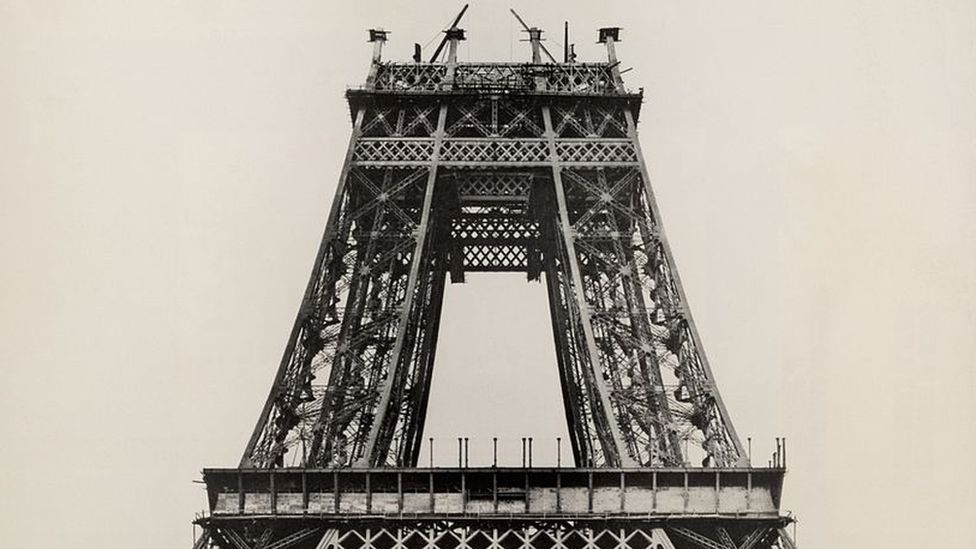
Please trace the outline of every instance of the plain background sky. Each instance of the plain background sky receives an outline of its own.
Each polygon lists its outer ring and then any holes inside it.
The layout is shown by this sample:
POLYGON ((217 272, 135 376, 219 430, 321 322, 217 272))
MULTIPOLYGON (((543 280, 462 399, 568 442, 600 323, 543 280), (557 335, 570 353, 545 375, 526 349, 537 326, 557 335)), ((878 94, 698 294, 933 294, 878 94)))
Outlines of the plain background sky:
MULTIPOLYGON (((415 42, 427 43, 461 6, 458 2, 0 1, 0 541, 8 548, 189 547, 193 514, 205 506, 197 476, 202 466, 235 466, 265 396, 298 306, 336 182, 350 124, 342 90, 363 81, 369 57, 365 28, 381 25, 393 31, 386 56, 406 60, 415 42)), ((753 437, 756 455, 767 455, 775 436, 790 437, 790 459, 784 507, 799 516, 802 547, 972 548, 972 522, 976 514, 976 374, 976 5, 971 1, 607 1, 593 2, 476 2, 465 17, 461 60, 525 60, 529 51, 507 10, 513 4, 529 22, 548 30, 549 45, 560 50, 562 21, 569 20, 581 59, 601 59, 595 28, 622 25, 620 55, 629 87, 646 90, 640 128, 646 157, 689 299, 719 383, 740 435, 753 437)), ((544 287, 515 276, 477 277, 449 288, 428 425, 441 462, 450 462, 452 437, 468 435, 480 460, 493 434, 502 438, 504 460, 515 463, 519 436, 536 436, 538 461, 554 459, 551 439, 563 433, 544 287)))

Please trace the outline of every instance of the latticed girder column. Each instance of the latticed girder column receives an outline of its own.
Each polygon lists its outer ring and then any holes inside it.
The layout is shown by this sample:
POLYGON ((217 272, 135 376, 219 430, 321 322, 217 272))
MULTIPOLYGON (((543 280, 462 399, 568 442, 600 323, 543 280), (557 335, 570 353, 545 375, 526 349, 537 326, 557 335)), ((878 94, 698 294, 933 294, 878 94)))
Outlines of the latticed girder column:
POLYGON ((416 413, 425 408, 427 387, 430 379, 429 370, 433 363, 433 346, 442 296, 443 272, 434 267, 432 252, 435 246, 431 233, 433 221, 432 212, 440 148, 446 122, 447 106, 442 104, 434 137, 434 148, 430 158, 429 173, 424 189, 419 223, 414 230, 415 244, 396 341, 392 350, 391 368, 386 372, 379 389, 379 399, 364 452, 358 461, 363 465, 404 465, 402 456, 416 456, 419 451, 420 429, 423 419, 416 413), (410 438, 415 447, 403 448, 405 438, 410 438), (391 446, 398 446, 391 455, 391 446))
MULTIPOLYGON (((248 466, 269 467, 289 465, 314 466, 351 465, 360 461, 401 465, 418 454, 443 286, 443 270, 434 268, 436 251, 430 233, 433 194, 438 173, 434 158, 425 166, 389 166, 375 168, 353 164, 349 157, 302 308, 269 399, 241 464, 248 466)), ((353 150, 365 120, 374 120, 383 113, 361 109, 349 150, 353 150)), ((441 109, 441 129, 445 109, 441 109)))
MULTIPOLYGON (((570 332, 575 336, 570 339, 578 346, 575 353, 577 377, 583 384, 576 393, 587 397, 579 403, 585 402, 589 409, 586 418, 592 425, 592 436, 586 443, 594 464, 614 466, 634 464, 633 457, 627 452, 620 424, 612 415, 610 396, 605 378, 600 370, 600 362, 589 309, 582 299, 584 289, 575 240, 568 214, 568 204, 562 180, 562 173, 549 106, 543 106, 542 111, 550 147, 555 201, 554 220, 558 233, 554 252, 563 268, 563 278, 567 286, 562 290, 563 297, 562 304, 567 307, 563 314, 567 316, 571 325, 570 332)), ((574 447, 580 445, 580 441, 574 441, 574 447)), ((550 302, 550 308, 557 305, 550 302)), ((576 432, 570 431, 571 438, 576 432)))

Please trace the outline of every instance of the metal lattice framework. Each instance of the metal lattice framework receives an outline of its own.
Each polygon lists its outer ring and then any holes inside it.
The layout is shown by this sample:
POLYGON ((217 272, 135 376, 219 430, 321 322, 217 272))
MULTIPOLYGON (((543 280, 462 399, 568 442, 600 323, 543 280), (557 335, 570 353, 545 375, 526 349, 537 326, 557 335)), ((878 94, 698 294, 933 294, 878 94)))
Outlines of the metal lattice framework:
POLYGON ((705 465, 739 465, 745 457, 717 390, 688 311, 653 200, 636 135, 635 94, 626 93, 610 65, 446 65, 376 65, 372 90, 349 92, 355 122, 343 176, 305 300, 272 393, 242 463, 259 467, 292 466, 413 465, 418 455, 446 272, 459 282, 467 271, 524 271, 533 280, 545 272, 574 457, 582 465, 677 465, 689 461, 681 443, 693 440, 705 465), (558 82, 609 78, 613 89, 600 96, 573 94, 542 95, 558 75, 558 82), (384 82, 407 78, 441 88, 472 87, 460 94, 378 93, 384 82), (499 85, 531 80, 535 88, 515 87, 496 94, 499 85))
MULTIPOLYGON (((731 496, 733 510, 723 519, 653 520, 590 524, 587 517, 495 522, 414 517, 420 522, 312 522, 304 470, 367 470, 417 467, 446 280, 462 283, 466 272, 525 272, 529 280, 545 280, 560 378, 575 466, 620 469, 620 495, 626 472, 699 465, 747 478, 747 456, 729 418, 692 319, 654 199, 637 134, 641 94, 625 90, 614 54, 617 29, 600 30, 609 54, 607 63, 541 63, 539 30, 528 29, 533 48, 533 63, 457 63, 455 50, 464 33, 454 27, 446 33, 450 51, 446 63, 390 64, 379 60, 385 32, 373 31, 374 59, 365 87, 348 92, 353 128, 339 184, 306 293, 269 396, 241 460, 241 471, 269 471, 270 488, 252 493, 238 480, 239 513, 248 512, 246 501, 266 501, 270 514, 278 513, 274 471, 302 470, 303 505, 291 521, 207 522, 200 544, 241 549, 304 547, 355 549, 616 549, 793 547, 782 530, 787 518, 751 515, 752 477, 724 497, 715 472, 715 509, 731 496)), ((657 510, 657 476, 647 489, 657 510)), ((470 496, 461 475, 462 515, 470 496)), ((688 472, 684 472, 684 510, 689 506, 688 472)), ((435 475, 430 474, 430 511, 434 509, 435 475)), ((589 511, 593 512, 593 472, 589 473, 589 511)), ((333 483, 338 513, 341 485, 338 475, 333 483)), ((398 483, 399 513, 403 512, 403 486, 398 483)), ((373 496, 366 475, 366 509, 373 496)), ((777 487, 769 504, 779 509, 777 487)), ((525 509, 530 507, 527 475, 525 509)))
POLYGON ((411 64, 383 63, 378 66, 374 90, 421 93, 447 90, 465 90, 505 92, 512 91, 545 91, 550 93, 583 94, 589 93, 600 94, 627 93, 614 80, 612 67, 607 63, 543 64, 521 63, 473 63, 457 64, 454 68, 453 78, 449 78, 448 66, 440 63, 415 63, 411 64))
POLYGON ((715 525, 699 526, 652 524, 636 527, 632 524, 613 524, 591 525, 570 521, 537 521, 533 523, 502 526, 492 524, 476 525, 447 521, 437 521, 411 524, 376 524, 352 527, 296 526, 285 528, 261 524, 248 524, 241 528, 226 528, 207 532, 196 547, 203 547, 209 542, 237 549, 278 549, 332 547, 338 549, 360 549, 364 547, 379 549, 693 549, 796 549, 784 529, 760 523, 731 526, 715 525))

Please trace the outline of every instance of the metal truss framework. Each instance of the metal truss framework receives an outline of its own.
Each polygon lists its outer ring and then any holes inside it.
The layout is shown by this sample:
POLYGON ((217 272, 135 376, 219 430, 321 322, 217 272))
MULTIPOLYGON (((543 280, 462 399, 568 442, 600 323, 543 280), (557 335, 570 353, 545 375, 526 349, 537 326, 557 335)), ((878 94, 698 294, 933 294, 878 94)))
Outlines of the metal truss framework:
MULTIPOLYGON (((541 63, 539 29, 528 29, 533 50, 533 63, 457 63, 456 51, 464 32, 452 26, 445 39, 449 49, 446 63, 387 64, 380 59, 386 31, 371 31, 373 62, 364 87, 347 92, 353 126, 337 191, 304 298, 269 395, 240 463, 240 471, 268 471, 270 494, 245 495, 245 485, 238 483, 239 511, 198 520, 204 531, 195 548, 276 549, 685 549, 793 548, 777 510, 764 517, 749 515, 752 484, 730 496, 719 495, 718 475, 748 467, 747 457, 723 403, 688 307, 656 206, 636 129, 642 94, 628 92, 622 82, 614 48, 619 29, 601 29, 600 36, 608 51, 608 63, 541 63), (464 281, 466 272, 525 272, 529 280, 545 280, 561 387, 575 466, 599 470, 619 468, 638 472, 694 465, 723 470, 715 476, 716 509, 724 497, 743 498, 742 509, 720 514, 669 514, 657 508, 643 517, 594 515, 592 474, 589 482, 590 511, 577 516, 485 518, 462 511, 458 516, 434 516, 434 481, 429 485, 430 511, 405 516, 401 486, 400 513, 387 516, 312 516, 304 470, 367 470, 416 467, 421 445, 445 283, 464 281), (303 507, 288 517, 277 515, 275 471, 302 471, 303 507), (246 497, 270 500, 269 514, 246 514, 246 497)), ((687 512, 691 495, 686 473, 681 500, 687 512)), ((470 496, 461 482, 463 502, 470 496)), ((337 514, 340 484, 335 484, 337 514)))
POLYGON ((522 271, 532 280, 545 275, 565 406, 575 462, 582 466, 672 466, 700 460, 704 466, 741 466, 745 455, 721 400, 689 312, 653 198, 636 131, 635 107, 641 96, 625 92, 614 63, 582 65, 397 65, 375 62, 366 90, 349 92, 354 128, 339 186, 306 295, 270 395, 241 463, 249 467, 415 466, 420 447, 446 274, 461 282, 466 271, 522 271), (687 440, 698 449, 686 453, 687 440))
POLYGON ((274 522, 269 520, 229 521, 213 525, 206 530, 194 549, 202 549, 209 543, 236 549, 757 549, 796 549, 782 525, 750 521, 697 521, 693 524, 682 521, 600 522, 595 524, 585 520, 538 520, 525 523, 474 521, 443 519, 431 521, 412 521, 408 520, 349 524, 323 524, 319 521, 274 522))

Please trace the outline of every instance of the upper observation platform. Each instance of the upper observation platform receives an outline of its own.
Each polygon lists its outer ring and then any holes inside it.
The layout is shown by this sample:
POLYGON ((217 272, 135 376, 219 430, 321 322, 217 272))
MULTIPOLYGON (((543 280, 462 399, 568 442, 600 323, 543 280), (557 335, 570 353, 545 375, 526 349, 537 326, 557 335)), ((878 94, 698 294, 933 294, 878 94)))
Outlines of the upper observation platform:
POLYGON ((372 61, 368 77, 362 86, 347 91, 351 102, 367 97, 398 95, 427 95, 454 94, 499 95, 505 94, 528 95, 584 96, 622 100, 635 103, 634 110, 639 106, 643 91, 629 92, 624 85, 614 47, 619 40, 620 29, 613 27, 599 29, 598 42, 605 45, 607 52, 607 61, 578 63, 571 44, 565 46, 561 62, 557 60, 542 43, 542 29, 527 26, 520 18, 532 50, 532 62, 458 62, 457 57, 458 43, 466 39, 464 30, 454 26, 446 30, 442 41, 429 59, 425 61, 419 45, 415 45, 414 62, 391 62, 382 60, 383 46, 388 37, 389 31, 373 29, 368 32, 374 46, 372 61))
POLYGON ((365 89, 386 92, 435 92, 452 91, 498 93, 541 92, 570 94, 629 95, 622 83, 615 81, 613 67, 609 63, 457 63, 452 67, 445 63, 383 63, 378 66, 374 87, 365 89))

